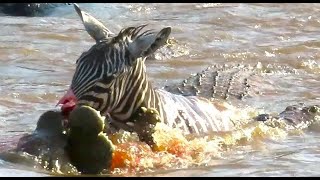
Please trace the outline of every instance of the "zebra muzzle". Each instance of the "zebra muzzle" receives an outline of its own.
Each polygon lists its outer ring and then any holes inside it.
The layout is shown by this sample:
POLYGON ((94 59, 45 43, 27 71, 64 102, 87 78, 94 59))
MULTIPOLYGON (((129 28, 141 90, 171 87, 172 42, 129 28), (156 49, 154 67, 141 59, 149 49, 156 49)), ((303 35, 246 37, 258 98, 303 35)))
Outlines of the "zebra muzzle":
POLYGON ((62 114, 67 117, 68 117, 69 113, 73 110, 77 102, 77 98, 76 97, 71 89, 69 89, 65 95, 61 98, 57 104, 57 106, 59 105, 63 105, 61 107, 62 114))

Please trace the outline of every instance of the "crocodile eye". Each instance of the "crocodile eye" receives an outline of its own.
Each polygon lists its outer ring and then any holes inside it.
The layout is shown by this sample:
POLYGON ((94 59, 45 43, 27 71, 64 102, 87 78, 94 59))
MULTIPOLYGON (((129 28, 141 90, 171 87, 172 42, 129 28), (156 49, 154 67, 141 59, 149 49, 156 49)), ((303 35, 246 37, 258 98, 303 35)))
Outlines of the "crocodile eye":
POLYGON ((315 105, 316 106, 313 106, 309 108, 309 112, 315 113, 320 112, 320 108, 319 107, 315 105))
POLYGON ((261 114, 257 116, 256 119, 258 121, 266 121, 272 118, 271 117, 269 114, 261 114))
POLYGON ((284 110, 287 111, 292 111, 297 110, 297 107, 293 106, 289 106, 284 110))

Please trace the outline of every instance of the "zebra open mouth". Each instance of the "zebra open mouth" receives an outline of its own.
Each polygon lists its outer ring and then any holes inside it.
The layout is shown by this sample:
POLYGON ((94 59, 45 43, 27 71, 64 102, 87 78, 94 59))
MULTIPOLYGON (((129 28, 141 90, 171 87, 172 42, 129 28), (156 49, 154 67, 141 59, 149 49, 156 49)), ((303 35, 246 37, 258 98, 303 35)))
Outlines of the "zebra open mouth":
POLYGON ((69 89, 65 95, 61 98, 57 104, 58 105, 62 105, 61 108, 62 115, 66 117, 67 118, 72 110, 75 108, 77 102, 77 98, 76 97, 71 89, 69 89))
POLYGON ((69 116, 71 112, 75 107, 76 105, 76 101, 72 100, 74 99, 68 99, 70 100, 66 100, 64 104, 60 104, 60 103, 56 105, 63 105, 60 108, 62 116, 64 117, 63 122, 62 122, 64 127, 67 128, 69 127, 69 116))
POLYGON ((69 113, 75 108, 76 102, 72 100, 69 101, 61 106, 61 110, 63 115, 67 117, 68 117, 69 113))

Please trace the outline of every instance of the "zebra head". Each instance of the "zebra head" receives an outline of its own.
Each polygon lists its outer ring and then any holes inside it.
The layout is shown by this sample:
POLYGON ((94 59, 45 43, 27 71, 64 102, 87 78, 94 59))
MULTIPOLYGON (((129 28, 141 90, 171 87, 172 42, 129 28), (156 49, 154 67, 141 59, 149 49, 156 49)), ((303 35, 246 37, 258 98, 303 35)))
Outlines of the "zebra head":
MULTIPOLYGON (((74 4, 75 9, 82 21, 87 32, 96 42, 89 50, 85 52, 77 59, 75 72, 72 79, 71 85, 68 91, 60 100, 57 104, 62 104, 62 111, 70 111, 77 103, 81 99, 86 96, 95 89, 95 93, 90 95, 92 99, 99 97, 99 84, 109 88, 107 88, 110 94, 120 88, 110 84, 115 84, 115 80, 129 71, 135 65, 137 61, 144 61, 146 57, 154 52, 163 45, 165 44, 171 31, 170 27, 165 28, 158 32, 150 31, 152 30, 142 31, 142 29, 147 25, 143 25, 135 27, 129 27, 122 30, 116 35, 106 28, 103 24, 88 13, 81 10, 78 5, 74 4)), ((96 102, 100 100, 92 100, 96 102)), ((103 91, 104 95, 107 92, 103 91)))

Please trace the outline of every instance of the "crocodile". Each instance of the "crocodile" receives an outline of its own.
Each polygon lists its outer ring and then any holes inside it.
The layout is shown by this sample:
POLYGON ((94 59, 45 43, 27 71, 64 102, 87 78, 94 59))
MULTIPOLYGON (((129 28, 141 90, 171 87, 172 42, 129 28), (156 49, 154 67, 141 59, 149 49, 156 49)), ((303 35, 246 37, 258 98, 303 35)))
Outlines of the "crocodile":
POLYGON ((263 66, 260 62, 255 65, 243 64, 227 64, 223 65, 217 64, 209 66, 202 71, 192 75, 176 84, 171 83, 164 86, 163 89, 172 93, 185 96, 194 96, 203 97, 209 99, 220 99, 228 101, 232 104, 241 102, 253 97, 258 96, 265 92, 275 88, 265 83, 275 77, 291 74, 296 74, 297 70, 293 68, 286 66, 268 64, 263 66))
POLYGON ((7 152, 0 154, 0 158, 6 161, 35 166, 50 171, 75 174, 80 172, 82 174, 97 174, 110 167, 114 148, 112 143, 104 133, 102 132, 105 126, 104 121, 105 117, 100 116, 99 112, 89 107, 83 106, 75 108, 70 115, 70 123, 68 127, 63 124, 64 118, 60 111, 50 110, 43 113, 38 120, 36 128, 31 134, 28 134, 20 138, 15 149, 10 150, 7 152))
POLYGON ((20 138, 17 147, 16 151, 23 151, 28 153, 32 155, 38 156, 46 152, 40 151, 43 149, 53 149, 52 153, 54 151, 55 147, 65 146, 67 136, 61 132, 63 132, 63 127, 62 123, 63 117, 58 111, 51 111, 51 110, 42 114, 39 119, 35 130, 32 134, 27 135, 20 138), (43 148, 40 146, 44 146, 43 148))
POLYGON ((70 114, 70 123, 69 125, 67 145, 66 144, 65 151, 66 151, 71 163, 77 168, 77 170, 83 174, 98 174, 103 171, 107 171, 111 167, 113 152, 115 148, 112 143, 108 138, 108 137, 103 131, 105 127, 105 117, 102 117, 99 112, 88 106, 77 106, 70 114))
POLYGON ((16 148, 12 149, 7 152, 3 152, 0 154, 0 158, 6 161, 13 163, 25 164, 28 166, 32 165, 39 169, 43 168, 49 171, 77 173, 76 168, 71 164, 68 156, 64 149, 67 144, 67 135, 64 133, 63 120, 64 119, 60 111, 50 110, 43 113, 38 119, 36 128, 32 133, 22 136, 19 140, 17 144, 16 148))
POLYGON ((31 17, 40 16, 44 16, 49 15, 56 7, 65 6, 63 5, 68 5, 71 3, 1 3, 0 6, 0 12, 11 16, 24 16, 31 17))
POLYGON ((306 106, 303 102, 298 104, 288 106, 280 113, 276 115, 266 114, 259 114, 256 118, 255 116, 255 120, 260 121, 266 122, 272 120, 281 121, 285 121, 286 123, 295 127, 301 127, 301 125, 307 125, 306 127, 320 119, 320 105, 312 105, 306 106))

